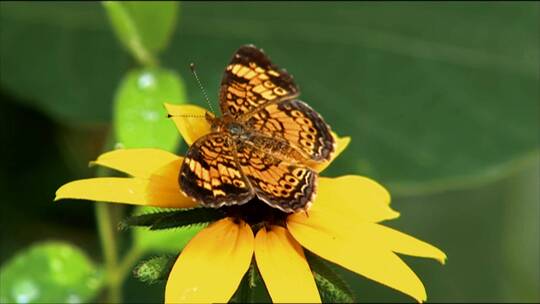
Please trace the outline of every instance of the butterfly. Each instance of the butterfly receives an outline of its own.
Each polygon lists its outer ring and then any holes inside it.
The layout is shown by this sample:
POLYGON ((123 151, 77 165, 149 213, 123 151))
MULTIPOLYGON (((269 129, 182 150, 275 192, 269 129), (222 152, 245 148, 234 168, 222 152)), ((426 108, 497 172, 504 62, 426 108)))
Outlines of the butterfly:
POLYGON ((335 140, 328 125, 319 114, 304 102, 298 99, 299 89, 290 74, 274 65, 263 51, 252 45, 244 45, 237 50, 225 70, 220 89, 219 102, 222 117, 215 117, 207 112, 206 118, 211 125, 212 132, 196 140, 189 148, 180 169, 179 182, 184 195, 189 196, 203 206, 217 208, 224 206, 241 205, 256 197, 270 206, 289 213, 308 209, 313 201, 316 193, 318 175, 311 165, 331 160, 331 156, 335 149, 335 140))

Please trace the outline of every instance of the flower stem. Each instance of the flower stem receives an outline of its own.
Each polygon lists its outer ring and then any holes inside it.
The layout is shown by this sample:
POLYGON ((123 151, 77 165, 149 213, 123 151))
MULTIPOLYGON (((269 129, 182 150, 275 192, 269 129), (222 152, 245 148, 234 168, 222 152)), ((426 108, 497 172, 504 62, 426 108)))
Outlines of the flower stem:
MULTIPOLYGON (((95 207, 95 213, 98 231, 101 244, 102 252, 104 259, 105 268, 107 279, 107 303, 122 303, 122 280, 119 280, 117 273, 118 263, 117 227, 118 220, 114 208, 120 206, 114 206, 110 204, 101 202, 96 202, 95 207)), ((96 176, 100 177, 109 176, 109 170, 103 167, 98 167, 96 171, 96 176)), ((114 138, 110 132, 104 146, 104 150, 107 150, 113 146, 114 138)))
POLYGON ((126 254, 123 258, 121 262, 118 266, 117 271, 118 279, 122 282, 125 280, 127 275, 132 269, 135 265, 140 259, 143 254, 143 252, 140 248, 135 245, 133 245, 126 254))
POLYGON ((107 303, 120 303, 122 299, 121 290, 121 283, 116 277, 116 272, 118 261, 117 252, 118 254, 115 232, 111 215, 111 205, 104 203, 97 202, 95 205, 95 212, 102 250, 105 262, 105 267, 107 275, 108 294, 107 303))

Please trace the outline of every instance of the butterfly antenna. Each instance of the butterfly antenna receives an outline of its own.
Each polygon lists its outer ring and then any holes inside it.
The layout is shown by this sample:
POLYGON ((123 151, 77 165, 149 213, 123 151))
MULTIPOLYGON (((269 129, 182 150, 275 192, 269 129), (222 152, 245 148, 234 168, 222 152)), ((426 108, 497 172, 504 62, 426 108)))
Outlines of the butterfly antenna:
POLYGON ((195 69, 195 65, 194 63, 190 63, 190 67, 191 71, 197 82, 199 86, 200 90, 201 90, 208 105, 212 114, 215 114, 212 105, 204 88, 202 85, 200 80, 195 69))
POLYGON ((205 115, 186 114, 174 114, 176 115, 171 114, 167 114, 167 118, 177 117, 188 118, 205 118, 205 115))

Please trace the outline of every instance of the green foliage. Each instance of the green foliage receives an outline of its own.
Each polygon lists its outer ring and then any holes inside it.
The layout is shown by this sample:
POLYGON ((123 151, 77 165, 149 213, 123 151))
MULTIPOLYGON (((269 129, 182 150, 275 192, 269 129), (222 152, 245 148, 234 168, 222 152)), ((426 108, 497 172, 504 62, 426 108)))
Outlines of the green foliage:
POLYGON ((129 58, 118 45, 110 30, 102 7, 98 3, 84 2, 75 4, 66 2, 46 3, 18 3, 1 1, 0 6, 0 57, 3 61, 0 65, 0 84, 2 89, 17 97, 20 102, 33 107, 60 122, 78 125, 86 125, 110 121, 112 96, 118 81, 129 64, 129 58))
POLYGON ((323 303, 355 303, 351 295, 346 293, 345 291, 337 287, 334 283, 318 273, 314 273, 314 277, 323 303))
MULTIPOLYGON (((183 228, 168 230, 154 230, 152 231, 146 228, 133 228, 133 234, 134 242, 137 247, 144 252, 155 252, 176 253, 180 252, 191 239, 202 229, 207 225, 204 224, 202 225, 193 225, 183 228)), ((137 207, 135 214, 142 214, 159 212, 159 208, 145 207, 137 207)))
POLYGON ((182 228, 188 226, 207 224, 218 220, 224 217, 224 214, 218 210, 209 208, 193 208, 191 209, 185 209, 173 211, 153 212, 132 216, 122 221, 123 225, 136 226, 146 226, 150 228, 150 230, 155 230, 175 228, 182 228))
POLYGON ((179 3, 170 1, 134 2, 104 1, 103 3, 118 38, 139 62, 144 65, 155 64, 154 54, 165 48, 175 27, 179 3))
MULTIPOLYGON (((514 295, 520 295, 520 301, 527 302, 540 301, 540 258, 540 222, 539 218, 540 212, 540 153, 536 159, 536 165, 510 179, 507 186, 508 190, 504 196, 505 205, 502 223, 498 225, 503 232, 501 236, 502 242, 501 246, 505 264, 504 270, 512 273, 513 280, 505 282, 503 289, 504 295, 510 298, 514 295)), ((482 247, 479 243, 477 246, 482 247)))
MULTIPOLYGON (((513 162, 538 151, 540 134, 538 126, 540 66, 540 35, 537 21, 540 17, 540 6, 536 4, 497 5, 445 3, 413 5, 409 3, 336 3, 308 3, 291 6, 284 3, 222 4, 185 3, 183 22, 185 31, 179 33, 183 54, 194 54, 183 59, 175 49, 181 46, 173 43, 163 57, 179 67, 186 65, 188 60, 205 63, 198 66, 200 75, 206 75, 208 84, 218 84, 224 66, 237 46, 251 42, 263 48, 279 66, 286 68, 294 77, 302 92, 300 97, 316 109, 338 134, 352 136, 350 147, 329 168, 325 175, 352 173, 369 176, 389 187, 393 195, 411 195, 479 184, 503 176, 520 164, 513 162)), ((217 96, 218 85, 207 85, 209 96, 217 96)), ((190 92, 197 93, 195 86, 190 92)))
POLYGON ((70 244, 59 242, 44 242, 33 246, 19 253, 2 265, 0 269, 0 303, 34 303, 38 302, 45 303, 74 303, 87 302, 93 299, 100 290, 103 280, 103 275, 89 259, 77 248, 70 244))
POLYGON ((313 272, 321 298, 324 303, 352 303, 357 302, 349 285, 332 267, 329 262, 306 250, 305 253, 306 257, 313 272))
MULTIPOLYGON (((108 1, 103 3, 118 37, 124 45, 140 63, 146 67, 132 70, 125 75, 115 95, 114 112, 114 128, 117 145, 128 148, 152 147, 174 152, 177 148, 179 141, 179 136, 176 129, 167 116, 163 103, 181 103, 186 101, 184 84, 179 75, 173 71, 157 67, 148 67, 156 64, 155 54, 167 45, 174 28, 178 2, 122 2, 108 1)), ((180 230, 174 231, 162 231, 154 233, 141 229, 134 230, 133 234, 136 248, 142 252, 149 251, 178 252, 201 227, 191 227, 180 230)))
POLYGON ((145 260, 139 263, 135 268, 133 272, 135 277, 141 281, 149 284, 153 284, 161 281, 166 280, 177 258, 177 255, 162 255, 145 260))
POLYGON ((242 279, 240 284, 234 295, 230 298, 230 303, 268 303, 272 302, 269 294, 263 281, 255 261, 253 258, 252 261, 247 271, 242 279))
MULTIPOLYGON (((264 49, 276 63, 291 72, 302 89, 301 98, 318 110, 338 133, 352 136, 352 144, 325 174, 357 173, 377 179, 390 187, 394 195, 423 193, 487 182, 506 174, 521 164, 524 156, 538 151, 539 131, 537 127, 539 66, 540 44, 537 23, 540 10, 537 4, 496 5, 447 3, 442 4, 346 3, 335 4, 308 3, 292 6, 280 3, 237 4, 187 2, 182 7, 182 27, 163 54, 162 61, 179 71, 186 71, 190 61, 198 63, 198 71, 210 95, 216 99, 222 72, 232 53, 241 44, 254 43, 264 49)), ((0 25, 1 87, 61 121, 102 122, 109 118, 110 93, 128 63, 115 43, 98 4, 2 4, 0 25)), ((190 81, 187 89, 192 101, 204 104, 195 82, 190 81)))
MULTIPOLYGON (((538 160, 539 65, 540 43, 540 6, 536 3, 497 4, 427 3, 304 3, 213 3, 189 2, 182 6, 182 25, 161 57, 162 65, 182 73, 193 60, 212 100, 216 100, 223 68, 238 45, 251 42, 263 48, 276 63, 293 74, 302 91, 301 98, 317 109, 340 135, 351 135, 354 141, 324 175, 351 173, 367 175, 390 187, 395 207, 406 217, 387 223, 444 249, 451 258, 446 266, 433 268, 432 261, 404 257, 425 284, 431 301, 538 301, 538 182, 538 169, 522 180, 508 173, 538 160), (506 175, 507 179, 487 187, 471 188, 506 175), (439 192, 458 187, 469 190, 439 192), (521 190, 522 183, 535 190, 521 190)), ((133 34, 108 25, 123 17, 95 2, 19 3, 0 1, 0 81, 3 119, 18 132, 2 132, 2 143, 12 151, 14 167, 1 172, 19 172, 0 181, 9 190, 25 185, 25 190, 9 191, 1 213, 11 215, 3 219, 1 258, 37 237, 34 232, 44 226, 53 231, 66 231, 66 224, 57 218, 86 218, 91 210, 72 205, 59 208, 43 207, 51 192, 71 174, 81 176, 89 172, 69 167, 58 155, 56 142, 85 151, 61 151, 79 158, 72 161, 81 165, 97 154, 95 143, 100 141, 103 125, 112 121, 112 96, 127 69, 135 67, 130 54, 120 48, 113 29, 122 40, 133 34), (66 125, 73 136, 66 137, 66 125), (17 208, 24 201, 28 208, 17 208), (4 237, 17 233, 17 238, 4 237)), ((144 250, 177 253, 200 228, 152 231, 133 228, 135 244, 144 250)), ((398 293, 342 269, 337 272, 348 281, 361 301, 409 301, 398 293)), ((154 57, 167 43, 166 22, 175 23, 174 19, 152 18, 161 32, 155 36, 142 33, 147 27, 137 29, 145 51, 154 57)), ((130 302, 151 302, 163 295, 163 288, 136 288, 128 284, 126 296, 130 302)), ((12 296, 4 276, 10 272, 11 259, 0 270, 0 303, 12 296)), ((194 81, 186 82, 190 101, 206 106, 194 81)), ((88 219, 70 230, 69 238, 93 233, 88 219)), ((149 24, 122 3, 122 13, 139 22, 149 24)), ((320 274, 338 287, 337 281, 320 274)), ((34 270, 23 268, 17 274, 34 270)))
POLYGON ((117 143, 126 148, 136 148, 147 147, 158 148, 173 152, 178 144, 180 138, 177 131, 171 121, 167 117, 163 102, 180 103, 186 100, 183 82, 179 75, 174 72, 161 68, 144 68, 130 71, 123 79, 116 93, 115 100, 115 112, 114 121, 117 143))

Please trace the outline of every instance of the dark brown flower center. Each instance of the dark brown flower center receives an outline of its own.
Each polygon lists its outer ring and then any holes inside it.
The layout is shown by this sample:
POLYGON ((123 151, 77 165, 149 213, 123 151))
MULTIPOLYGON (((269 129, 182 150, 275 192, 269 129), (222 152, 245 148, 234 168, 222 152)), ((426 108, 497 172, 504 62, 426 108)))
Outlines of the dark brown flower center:
POLYGON ((254 198, 245 204, 238 206, 239 205, 221 207, 220 210, 224 212, 227 216, 238 220, 242 220, 246 222, 256 231, 262 227, 269 227, 272 225, 286 226, 286 218, 290 214, 269 206, 258 198, 254 198))

